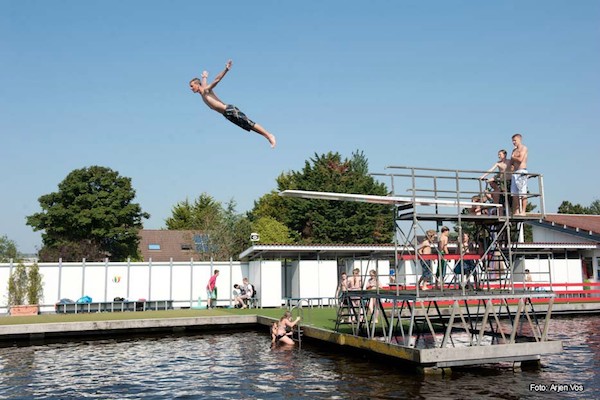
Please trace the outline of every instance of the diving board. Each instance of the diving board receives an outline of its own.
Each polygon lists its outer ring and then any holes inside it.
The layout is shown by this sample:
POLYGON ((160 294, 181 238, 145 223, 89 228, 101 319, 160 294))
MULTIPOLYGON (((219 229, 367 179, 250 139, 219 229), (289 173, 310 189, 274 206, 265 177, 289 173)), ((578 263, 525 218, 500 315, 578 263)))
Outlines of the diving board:
POLYGON ((308 199, 316 199, 359 202, 390 205, 410 205, 433 206, 456 207, 469 207, 473 206, 496 207, 502 207, 502 205, 493 203, 487 203, 427 198, 372 195, 343 193, 295 190, 284 190, 278 194, 284 197, 292 197, 308 199))

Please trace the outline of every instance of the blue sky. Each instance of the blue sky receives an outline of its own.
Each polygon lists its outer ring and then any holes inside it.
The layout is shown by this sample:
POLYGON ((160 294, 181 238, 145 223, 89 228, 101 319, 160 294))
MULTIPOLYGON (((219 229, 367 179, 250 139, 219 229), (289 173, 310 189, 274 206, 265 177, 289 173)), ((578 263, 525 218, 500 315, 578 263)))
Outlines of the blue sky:
POLYGON ((245 1, 213 2, 191 1, 1 1, 0 6, 0 188, 0 232, 16 242, 21 252, 33 252, 41 246, 41 235, 25 224, 25 217, 40 210, 38 197, 51 192, 74 169, 95 165, 107 166, 132 180, 141 207, 152 215, 144 227, 160 229, 175 203, 207 193, 223 203, 233 198, 241 212, 251 209, 255 200, 275 188, 275 178, 284 171, 299 170, 311 156, 332 151, 348 156, 358 148, 368 157, 371 172, 384 172, 387 164, 457 169, 487 169, 495 162, 497 149, 511 149, 511 134, 522 133, 529 150, 529 172, 544 174, 547 211, 555 212, 564 199, 587 206, 600 196, 597 180, 600 118, 600 2, 593 0, 565 1, 303 1, 245 1), (189 92, 188 81, 207 69, 213 78, 231 57, 234 66, 215 91, 227 103, 234 104, 277 136, 279 146, 273 151, 261 136, 243 131, 204 106, 199 96, 189 92))

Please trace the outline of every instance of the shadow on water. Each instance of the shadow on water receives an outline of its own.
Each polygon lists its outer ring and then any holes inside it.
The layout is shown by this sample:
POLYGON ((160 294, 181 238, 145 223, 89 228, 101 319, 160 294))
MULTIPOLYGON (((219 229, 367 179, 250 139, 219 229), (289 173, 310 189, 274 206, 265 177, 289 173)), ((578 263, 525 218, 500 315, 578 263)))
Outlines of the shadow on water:
POLYGON ((0 398, 9 399, 219 399, 242 398, 269 399, 319 398, 326 399, 462 399, 466 398, 503 399, 577 397, 598 398, 598 372, 600 365, 600 341, 597 334, 600 328, 600 316, 556 319, 552 321, 552 338, 565 340, 565 353, 543 358, 541 370, 514 372, 510 369, 487 366, 458 369, 448 376, 419 374, 405 365, 350 350, 304 341, 301 349, 271 348, 267 329, 244 331, 221 330, 217 332, 193 334, 152 335, 93 340, 82 340, 0 348, 0 398), (530 390, 532 385, 582 384, 585 392, 536 392, 530 390))

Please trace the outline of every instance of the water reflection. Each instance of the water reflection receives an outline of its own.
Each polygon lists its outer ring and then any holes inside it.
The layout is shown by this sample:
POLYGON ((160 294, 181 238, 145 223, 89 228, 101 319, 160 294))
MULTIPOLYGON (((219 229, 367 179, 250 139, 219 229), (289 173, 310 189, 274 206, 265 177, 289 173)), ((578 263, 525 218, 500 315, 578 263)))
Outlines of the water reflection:
POLYGON ((71 342, 22 347, 0 348, 0 398, 13 399, 220 399, 242 398, 275 399, 285 398, 360 399, 366 398, 381 399, 413 398, 426 399, 481 398, 485 399, 556 398, 582 397, 581 393, 530 392, 530 384, 583 384, 585 398, 598 398, 600 394, 598 380, 600 361, 600 341, 597 333, 600 328, 600 317, 581 317, 553 320, 551 329, 552 337, 565 340, 564 354, 545 357, 541 370, 514 372, 509 368, 481 367, 458 370, 450 376, 420 376, 402 365, 374 360, 364 355, 335 352, 331 347, 304 343, 301 350, 271 349, 267 329, 263 332, 227 332, 194 336, 178 336, 71 342))

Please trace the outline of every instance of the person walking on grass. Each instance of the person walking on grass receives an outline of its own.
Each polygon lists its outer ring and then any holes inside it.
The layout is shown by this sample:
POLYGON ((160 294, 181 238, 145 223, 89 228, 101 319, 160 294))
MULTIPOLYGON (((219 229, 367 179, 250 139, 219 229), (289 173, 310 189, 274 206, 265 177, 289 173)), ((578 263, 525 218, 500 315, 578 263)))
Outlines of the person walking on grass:
POLYGON ((213 274, 210 278, 206 287, 207 295, 207 308, 213 308, 216 304, 217 298, 217 294, 216 281, 219 274, 219 270, 215 270, 213 274))

